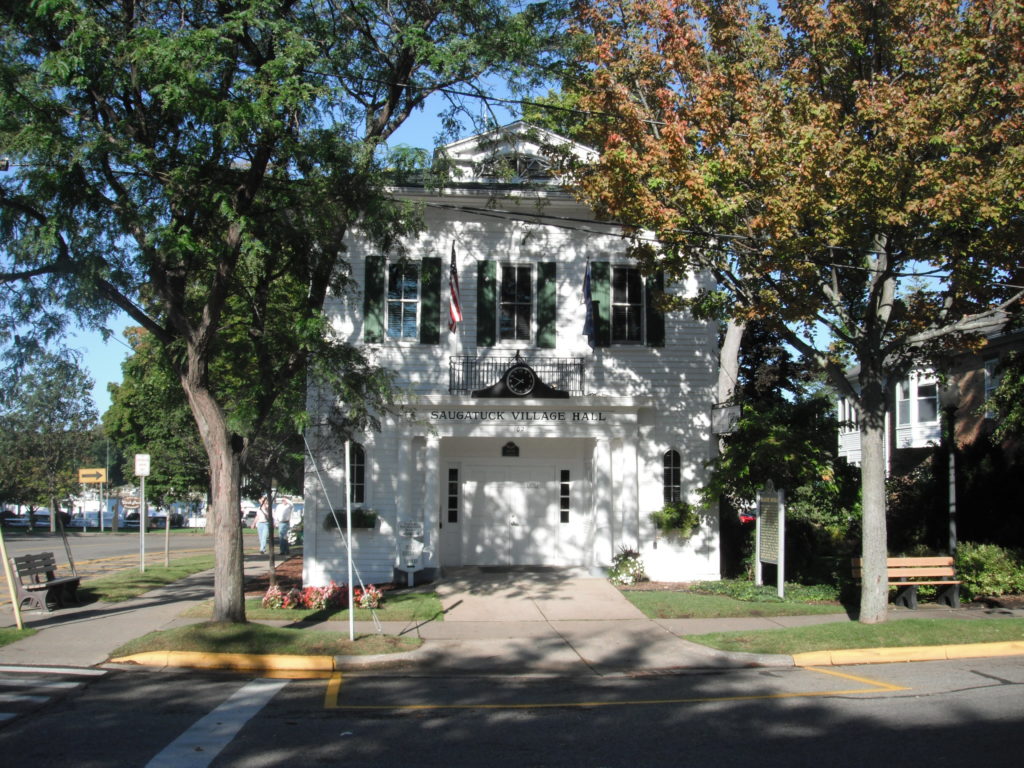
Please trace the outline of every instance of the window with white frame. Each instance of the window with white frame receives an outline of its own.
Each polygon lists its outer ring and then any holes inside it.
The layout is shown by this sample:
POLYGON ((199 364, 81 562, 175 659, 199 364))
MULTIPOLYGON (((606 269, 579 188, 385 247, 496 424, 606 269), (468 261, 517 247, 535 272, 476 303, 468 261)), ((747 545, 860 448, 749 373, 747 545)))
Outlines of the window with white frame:
POLYGON ((984 390, 985 406, 984 417, 990 419, 996 418, 998 414, 995 408, 990 405, 991 400, 999 384, 1000 379, 999 372, 999 362, 998 358, 991 358, 984 361, 984 390))
POLYGON ((896 417, 897 426, 908 426, 911 422, 910 380, 902 380, 897 383, 896 402, 896 417))
POLYGON ((666 504, 681 501, 681 458, 679 452, 675 450, 669 450, 663 456, 663 500, 666 504))
POLYGON ((351 443, 349 451, 349 464, 350 500, 352 504, 364 504, 366 499, 365 466, 366 465, 364 448, 356 443, 351 443))
POLYGON ((611 291, 611 343, 643 343, 644 296, 644 284, 640 270, 634 267, 614 266, 612 270, 611 291))
POLYGON ((411 262, 401 262, 388 265, 386 303, 386 334, 388 338, 414 341, 418 339, 418 316, 420 292, 418 264, 411 262))
POLYGON ((498 324, 499 341, 531 342, 532 336, 534 299, 533 274, 531 265, 518 265, 503 263, 500 267, 500 278, 498 324))
POLYGON ((917 423, 934 423, 938 421, 939 415, 938 384, 934 381, 918 381, 916 389, 917 423))

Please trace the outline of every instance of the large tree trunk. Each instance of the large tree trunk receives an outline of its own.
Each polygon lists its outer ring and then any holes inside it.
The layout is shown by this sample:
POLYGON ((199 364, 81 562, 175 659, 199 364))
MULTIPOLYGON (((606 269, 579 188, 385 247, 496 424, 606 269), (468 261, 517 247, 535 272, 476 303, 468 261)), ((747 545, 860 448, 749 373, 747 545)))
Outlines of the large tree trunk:
POLYGON ((886 404, 883 384, 876 378, 867 382, 862 378, 860 435, 861 439, 862 535, 862 556, 863 560, 860 611, 859 622, 870 624, 884 622, 887 617, 888 592, 886 567, 887 551, 885 477, 885 418, 886 404))
POLYGON ((215 537, 215 561, 213 621, 245 623, 243 552, 240 516, 241 447, 240 442, 229 430, 223 412, 209 391, 204 387, 194 386, 183 376, 183 384, 207 454, 210 466, 211 506, 208 512, 207 529, 212 529, 215 537))
POLYGON ((739 362, 742 339, 745 329, 745 323, 729 320, 724 337, 721 344, 716 396, 718 404, 731 402, 734 397, 739 375, 739 362))

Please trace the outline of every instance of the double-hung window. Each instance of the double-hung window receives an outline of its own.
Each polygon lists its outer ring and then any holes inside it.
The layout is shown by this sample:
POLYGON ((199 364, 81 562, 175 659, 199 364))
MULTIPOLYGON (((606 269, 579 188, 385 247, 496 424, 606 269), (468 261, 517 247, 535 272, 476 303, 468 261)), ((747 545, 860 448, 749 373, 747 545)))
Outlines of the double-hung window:
POLYGON ((606 261, 591 261, 590 268, 591 334, 588 342, 594 347, 637 345, 659 347, 665 344, 665 316, 656 306, 656 297, 664 288, 664 279, 661 273, 645 276, 635 266, 612 264, 606 261))
POLYGON ((386 334, 388 338, 413 341, 418 340, 418 317, 420 293, 418 264, 411 262, 400 262, 388 266, 388 279, 386 299, 386 334))
POLYGON ((612 268, 611 293, 611 339, 613 344, 638 344, 643 342, 644 295, 644 283, 638 268, 617 266, 612 268))
POLYGON ((556 265, 553 261, 528 264, 483 260, 477 262, 477 317, 476 340, 479 347, 492 347, 500 343, 543 348, 554 348, 556 344, 556 265))
POLYGON ((501 264, 501 269, 498 322, 498 333, 500 341, 511 341, 528 343, 532 341, 534 298, 532 267, 528 265, 501 264))
POLYGON ((389 262, 382 256, 369 256, 365 259, 363 330, 364 340, 369 343, 381 343, 386 341, 417 342, 424 344, 436 344, 440 342, 441 298, 441 257, 425 257, 418 261, 406 260, 389 262))

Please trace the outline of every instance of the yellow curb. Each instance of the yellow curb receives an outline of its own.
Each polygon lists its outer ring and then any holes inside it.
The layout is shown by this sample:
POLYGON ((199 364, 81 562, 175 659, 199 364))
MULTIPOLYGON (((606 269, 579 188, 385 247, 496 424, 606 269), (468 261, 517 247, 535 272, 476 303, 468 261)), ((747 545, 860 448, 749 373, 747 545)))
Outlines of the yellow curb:
POLYGON ((124 663, 164 667, 186 667, 211 669, 282 671, 315 672, 334 671, 335 663, 333 656, 309 656, 274 654, 263 655, 174 651, 155 651, 135 654, 111 659, 111 663, 124 663))
POLYGON ((799 667, 911 662, 1024 655, 1024 641, 1007 641, 1005 642, 964 644, 960 645, 854 649, 809 652, 793 655, 793 664, 799 667))

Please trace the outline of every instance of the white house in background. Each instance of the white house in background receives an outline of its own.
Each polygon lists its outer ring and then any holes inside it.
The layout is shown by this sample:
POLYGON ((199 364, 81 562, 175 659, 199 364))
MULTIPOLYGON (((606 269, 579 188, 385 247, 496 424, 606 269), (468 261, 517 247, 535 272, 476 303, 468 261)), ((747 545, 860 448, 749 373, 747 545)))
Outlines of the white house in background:
MULTIPOLYGON (((445 150, 459 172, 443 192, 412 186, 393 190, 395 195, 424 205, 426 229, 408 244, 408 259, 400 262, 355 237, 349 244, 353 276, 363 288, 362 295, 333 297, 327 308, 336 331, 397 373, 398 384, 410 391, 401 417, 385 418, 382 428, 352 447, 348 467, 340 450, 316 455, 316 473, 308 458, 305 491, 304 582, 311 585, 348 581, 342 536, 324 520, 335 508, 344 522, 345 471, 350 474, 352 507, 375 512, 374 527, 356 530, 351 544, 363 582, 404 581, 410 566, 425 581, 447 567, 525 565, 576 567, 597 575, 622 547, 638 549, 652 579, 679 581, 720 577, 718 515, 709 516, 691 538, 681 541, 659 536, 647 516, 669 499, 696 499, 711 449, 710 418, 717 364, 715 327, 679 313, 659 314, 652 301, 659 280, 643 277, 629 258, 619 227, 599 223, 557 184, 538 139, 585 156, 590 150, 549 133, 518 124, 448 145, 445 150), (449 330, 450 267, 455 260, 463 320, 449 330), (584 335, 588 306, 582 299, 589 265, 591 336, 584 335)), ((695 293, 699 284, 694 278, 680 289, 695 293)))
MULTIPOLYGON (((980 435, 991 431, 995 424, 996 414, 986 408, 985 403, 998 384, 999 368, 1008 355, 1024 347, 1024 331, 1010 327, 1010 316, 1003 314, 996 318, 985 333, 985 343, 980 349, 953 355, 946 368, 952 401, 955 405, 955 436, 958 444, 972 443, 980 435)), ((910 449, 928 449, 941 444, 943 436, 943 408, 949 405, 943 403, 943 383, 939 374, 934 368, 922 367, 912 371, 892 388, 886 415, 885 433, 887 437, 884 447, 886 464, 888 471, 894 470, 895 452, 910 449)), ((838 398, 839 436, 839 455, 855 465, 861 461, 861 447, 858 412, 850 400, 842 396, 838 398)), ((857 368, 847 373, 856 388, 857 368)))

